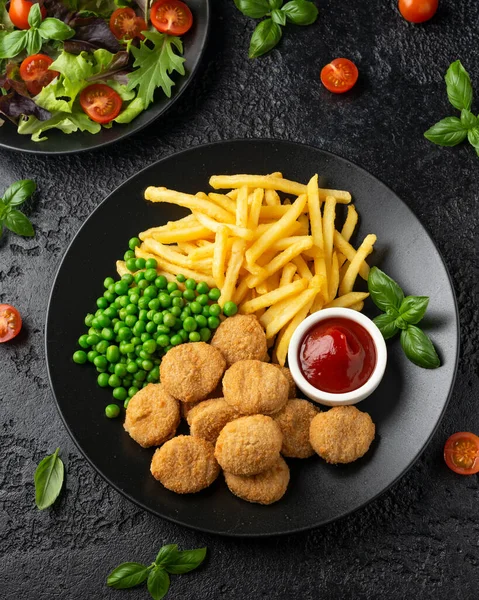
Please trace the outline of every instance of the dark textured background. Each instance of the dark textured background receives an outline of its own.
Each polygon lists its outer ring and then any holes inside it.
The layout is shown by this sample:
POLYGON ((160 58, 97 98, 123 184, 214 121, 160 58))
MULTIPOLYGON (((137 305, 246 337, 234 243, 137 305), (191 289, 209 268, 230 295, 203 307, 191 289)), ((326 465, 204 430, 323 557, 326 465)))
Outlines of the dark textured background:
MULTIPOLYGON (((65 158, 38 158, 0 151, 0 189, 20 178, 34 178, 40 190, 26 209, 37 229, 33 240, 6 234, 0 241, 0 302, 10 302, 21 310, 26 326, 17 340, 0 348, 0 597, 15 600, 148 598, 146 589, 123 592, 106 589, 105 578, 112 567, 126 560, 151 561, 160 545, 176 541, 183 549, 207 544, 210 556, 204 566, 192 574, 174 578, 169 599, 273 599, 478 598, 479 559, 479 489, 477 476, 459 478, 446 469, 441 456, 444 439, 457 430, 479 431, 479 333, 479 249, 477 240, 479 219, 478 159, 470 146, 442 150, 426 141, 421 134, 435 121, 455 111, 447 103, 443 78, 448 65, 459 57, 471 73, 475 89, 479 91, 478 37, 479 7, 477 0, 440 0, 441 8, 433 21, 423 26, 408 25, 397 13, 395 0, 346 1, 321 0, 319 22, 308 28, 287 27, 280 47, 267 57, 249 62, 246 51, 254 23, 235 10, 232 0, 213 0, 212 36, 198 77, 173 110, 141 134, 104 151, 65 158), (48 295, 62 254, 85 218, 112 189, 141 168, 173 152, 205 142, 240 137, 270 137, 310 143, 353 160, 380 178, 402 197, 431 232, 452 274, 459 304, 462 327, 462 351, 457 382, 446 416, 424 455, 397 485, 363 510, 329 526, 304 534, 262 541, 224 539, 188 530, 144 513, 111 489, 86 463, 66 433, 55 408, 44 364, 43 331, 48 295), (60 445, 68 474, 61 498, 52 509, 41 513, 34 508, 33 472, 39 460, 60 445), (341 54, 356 60, 362 79, 352 95, 332 97, 317 81, 321 66, 341 54)), ((72 287, 86 285, 87 273, 72 274, 72 287)))

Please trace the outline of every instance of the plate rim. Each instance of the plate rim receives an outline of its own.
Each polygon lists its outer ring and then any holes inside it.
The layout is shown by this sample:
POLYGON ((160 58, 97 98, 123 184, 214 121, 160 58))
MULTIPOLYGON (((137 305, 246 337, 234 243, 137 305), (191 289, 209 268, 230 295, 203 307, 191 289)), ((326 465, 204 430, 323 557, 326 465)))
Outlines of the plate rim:
POLYGON ((389 490, 412 469, 427 448, 442 422, 453 392, 457 376, 460 356, 460 318, 458 304, 453 281, 448 266, 434 239, 427 228, 406 202, 378 177, 356 163, 332 152, 312 145, 294 141, 271 138, 234 138, 196 145, 168 155, 146 166, 126 179, 106 196, 89 215, 72 238, 62 256, 54 277, 48 300, 46 311, 44 341, 45 359, 49 384, 61 419, 69 435, 82 455, 93 468, 107 483, 128 500, 157 518, 164 519, 183 527, 214 535, 231 538, 248 538, 252 539, 269 538, 297 534, 317 529, 335 522, 357 512, 377 499, 389 490), (358 506, 351 510, 326 521, 281 532, 248 533, 232 531, 219 532, 206 527, 189 524, 170 516, 160 515, 153 509, 123 490, 96 466, 84 452, 64 417, 54 389, 49 366, 48 341, 50 308, 57 280, 66 257, 81 231, 104 203, 124 186, 150 168, 179 155, 214 146, 225 144, 249 144, 247 143, 274 144, 282 144, 311 149, 344 162, 378 181, 390 192, 398 198, 410 213, 421 225, 436 251, 444 267, 452 292, 456 329, 455 358, 452 377, 445 402, 438 419, 432 431, 417 453, 404 470, 382 490, 358 506))

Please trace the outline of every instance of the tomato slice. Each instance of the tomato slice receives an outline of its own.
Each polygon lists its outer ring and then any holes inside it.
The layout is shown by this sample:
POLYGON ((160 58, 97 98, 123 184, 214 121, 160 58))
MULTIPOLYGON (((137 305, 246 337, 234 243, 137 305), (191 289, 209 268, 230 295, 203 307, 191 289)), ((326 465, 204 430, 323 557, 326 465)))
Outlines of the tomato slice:
POLYGON ((0 304, 0 343, 6 342, 17 336, 22 327, 22 320, 20 314, 13 306, 6 304, 0 304))
POLYGON ((83 110, 92 120, 98 123, 104 124, 108 123, 117 117, 121 110, 122 106, 122 100, 118 93, 109 86, 105 84, 94 84, 84 88, 80 95, 80 103, 83 110))
POLYGON ((183 35, 190 29, 193 23, 193 16, 188 6, 180 0, 159 0, 152 5, 150 14, 151 22, 157 30, 163 33, 167 33, 173 35, 183 35))
POLYGON ((398 6, 401 13, 406 20, 413 23, 421 23, 431 19, 437 11, 439 2, 436 0, 399 0, 398 6))
POLYGON ((117 39, 129 40, 134 38, 145 39, 141 32, 147 30, 147 25, 144 19, 140 17, 138 17, 132 8, 126 7, 128 8, 119 8, 112 13, 110 20, 110 29, 117 39))
POLYGON ((40 93, 41 89, 46 86, 58 76, 59 72, 53 70, 49 70, 50 65, 54 62, 49 56, 42 54, 37 54, 28 57, 20 64, 20 76, 26 84, 28 91, 33 95, 40 93))
POLYGON ((448 467, 456 473, 463 475, 471 475, 479 472, 479 437, 472 433, 468 432, 458 432, 449 437, 444 448, 444 458, 448 467))
POLYGON ((347 92, 357 83, 359 73, 356 65, 350 60, 343 58, 337 58, 323 68, 321 72, 321 81, 326 88, 331 92, 339 94, 347 92))
MULTIPOLYGON (((30 10, 34 3, 26 0, 11 0, 10 5, 9 11, 9 15, 10 19, 15 27, 26 30, 31 28, 28 22, 28 18, 30 10)), ((46 9, 41 5, 41 11, 42 17, 44 20, 47 15, 46 9)))

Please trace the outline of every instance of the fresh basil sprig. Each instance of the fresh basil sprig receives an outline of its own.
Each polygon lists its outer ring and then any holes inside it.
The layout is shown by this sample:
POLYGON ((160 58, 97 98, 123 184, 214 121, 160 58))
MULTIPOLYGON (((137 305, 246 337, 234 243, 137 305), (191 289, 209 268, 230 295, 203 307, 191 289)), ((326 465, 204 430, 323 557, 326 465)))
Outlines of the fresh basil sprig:
POLYGON ((470 144, 475 148, 479 157, 479 119, 471 111, 473 95, 473 91, 471 81, 469 75, 459 60, 451 64, 446 74, 445 78, 447 89, 447 93, 450 103, 461 112, 460 118, 454 116, 443 119, 430 128, 424 135, 430 141, 441 146, 456 146, 462 142, 467 138, 470 144))
POLYGON ((132 562, 123 563, 111 572, 107 579, 107 585, 116 589, 126 589, 134 587, 146 581, 149 593, 154 600, 160 600, 165 597, 169 589, 170 583, 169 574, 184 574, 197 568, 203 561, 206 555, 206 548, 202 548, 193 550, 179 551, 177 544, 170 544, 162 547, 158 553, 155 561, 148 566, 140 563, 132 562))
POLYGON ((257 19, 267 17, 264 21, 260 22, 254 31, 250 42, 249 57, 255 58, 265 54, 275 47, 282 38, 282 28, 289 22, 298 25, 310 25, 316 21, 318 14, 318 10, 315 4, 308 0, 292 0, 283 5, 283 0, 234 0, 237 8, 246 16, 257 19))
POLYGON ((436 368, 440 366, 440 360, 430 339, 417 325, 425 315, 429 302, 429 298, 425 296, 409 296, 405 297, 402 289, 397 283, 377 267, 371 267, 368 279, 368 287, 371 298, 376 305, 384 312, 373 320, 386 340, 394 337, 397 333, 401 332, 400 340, 404 353, 411 362, 423 368, 436 368))
POLYGON ((58 19, 54 18, 47 18, 43 20, 39 4, 33 4, 30 10, 28 18, 30 29, 26 30, 16 30, 0 37, 0 59, 11 58, 16 56, 26 49, 29 55, 38 53, 41 49, 44 40, 49 40, 62 41, 70 38, 76 33, 73 29, 58 19))
POLYGON ((28 218, 21 212, 15 208, 25 202, 36 190, 36 184, 31 180, 21 180, 11 185, 4 193, 3 198, 0 198, 0 236, 2 235, 4 226, 18 235, 29 237, 34 236, 34 230, 32 225, 28 218))
POLYGON ((37 507, 42 511, 53 504, 57 498, 62 488, 64 476, 64 464, 58 456, 59 448, 57 448, 53 454, 46 457, 40 462, 34 474, 35 492, 35 499, 37 507))

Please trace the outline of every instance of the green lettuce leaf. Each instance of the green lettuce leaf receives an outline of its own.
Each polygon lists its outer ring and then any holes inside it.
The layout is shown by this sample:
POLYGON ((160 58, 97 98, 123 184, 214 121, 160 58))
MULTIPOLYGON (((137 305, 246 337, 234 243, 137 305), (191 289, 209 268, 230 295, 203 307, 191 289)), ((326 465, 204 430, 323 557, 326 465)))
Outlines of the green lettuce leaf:
POLYGON ((143 103, 140 98, 137 97, 122 111, 114 121, 118 123, 122 123, 124 124, 129 123, 141 113, 144 109, 143 103))
POLYGON ((12 23, 8 14, 7 7, 6 9, 7 0, 0 0, 0 31, 13 31, 14 27, 12 23))
POLYGON ((52 115, 52 118, 46 121, 40 121, 34 117, 29 117, 25 120, 21 121, 18 127, 18 134, 31 135, 32 142, 40 142, 48 139, 43 134, 47 131, 53 129, 59 129, 64 133, 69 134, 78 131, 87 131, 93 134, 98 133, 101 129, 100 124, 94 122, 80 109, 70 113, 58 112, 52 115))

